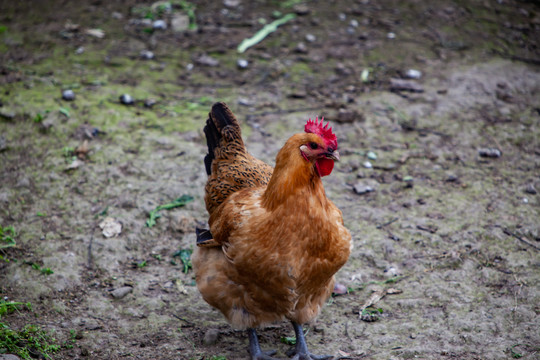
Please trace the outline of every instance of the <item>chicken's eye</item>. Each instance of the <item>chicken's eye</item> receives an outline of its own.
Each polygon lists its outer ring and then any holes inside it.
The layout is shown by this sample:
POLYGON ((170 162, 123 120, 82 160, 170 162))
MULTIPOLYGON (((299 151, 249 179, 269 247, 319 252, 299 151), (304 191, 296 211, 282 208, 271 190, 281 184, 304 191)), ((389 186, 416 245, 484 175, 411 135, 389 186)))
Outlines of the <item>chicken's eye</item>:
POLYGON ((310 145, 311 149, 316 149, 318 148, 318 144, 314 142, 312 142, 308 145, 310 145))

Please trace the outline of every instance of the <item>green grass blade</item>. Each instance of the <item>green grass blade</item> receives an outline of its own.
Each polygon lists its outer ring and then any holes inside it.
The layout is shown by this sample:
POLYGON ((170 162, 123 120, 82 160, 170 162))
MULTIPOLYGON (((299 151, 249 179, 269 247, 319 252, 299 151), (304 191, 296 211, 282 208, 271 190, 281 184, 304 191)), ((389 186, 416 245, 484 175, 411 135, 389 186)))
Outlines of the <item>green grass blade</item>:
POLYGON ((286 15, 281 18, 276 20, 271 23, 266 25, 260 30, 256 33, 250 38, 244 39, 237 49, 238 52, 241 53, 245 52, 247 49, 255 45, 260 42, 265 38, 271 33, 277 30, 278 26, 282 25, 296 17, 296 15, 292 13, 286 15))

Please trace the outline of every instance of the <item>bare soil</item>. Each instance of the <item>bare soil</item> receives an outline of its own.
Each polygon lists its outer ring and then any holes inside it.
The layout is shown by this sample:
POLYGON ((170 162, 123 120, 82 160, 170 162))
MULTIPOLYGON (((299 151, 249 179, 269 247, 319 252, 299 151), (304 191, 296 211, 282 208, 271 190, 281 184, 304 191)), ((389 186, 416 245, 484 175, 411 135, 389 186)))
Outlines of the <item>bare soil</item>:
MULTIPOLYGON (((540 359, 540 141, 540 7, 534 1, 287 1, 196 1, 196 30, 174 29, 172 19, 186 19, 186 6, 173 1, 170 13, 149 2, 99 1, 1 1, 0 9, 0 226, 17 229, 16 246, 0 250, 0 295, 6 300, 32 302, 32 311, 23 309, 1 318, 15 329, 34 323, 53 333, 61 344, 78 334, 71 348, 65 346, 52 358, 133 359, 248 359, 246 333, 232 329, 198 294, 191 271, 185 272, 176 251, 194 248, 194 227, 207 221, 203 202, 205 141, 202 126, 213 101, 226 101, 243 123, 244 137, 252 154, 272 164, 276 153, 290 135, 302 131, 306 119, 325 115, 338 135, 342 160, 324 181, 327 195, 341 208, 356 245, 350 260, 336 277, 351 293, 332 298, 306 336, 311 351, 350 359, 540 359), (236 46, 279 15, 297 12, 298 16, 241 55, 236 46), (150 211, 185 194, 195 198, 184 207, 161 211, 155 227, 145 226, 150 211), (99 225, 108 216, 122 224, 121 234, 106 239, 99 225), (375 322, 359 315, 368 298, 388 291, 371 309, 379 314, 375 322), (154 19, 165 19, 168 28, 151 30, 154 19), (136 102, 124 106, 118 98, 127 92, 136 102), (62 100, 63 89, 75 92, 74 101, 62 100), (409 69, 421 71, 420 79, 407 78, 409 69), (104 38, 96 37, 90 28, 104 30, 104 38), (154 52, 151 60, 140 56, 145 49, 154 52), (248 60, 247 69, 238 68, 238 59, 248 60), (49 268, 55 273, 47 275, 38 270, 49 268)), ((280 340, 295 333, 285 322, 259 331, 262 348, 275 348, 282 359, 290 346, 280 340)))

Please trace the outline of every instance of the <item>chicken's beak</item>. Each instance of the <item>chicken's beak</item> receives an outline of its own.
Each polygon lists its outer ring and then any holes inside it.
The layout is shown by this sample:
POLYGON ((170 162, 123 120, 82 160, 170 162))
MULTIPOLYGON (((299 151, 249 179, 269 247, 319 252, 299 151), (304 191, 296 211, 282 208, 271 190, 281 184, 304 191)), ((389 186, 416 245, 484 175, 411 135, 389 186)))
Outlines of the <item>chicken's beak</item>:
POLYGON ((340 156, 338 151, 336 150, 332 151, 334 152, 328 152, 325 154, 326 158, 331 159, 335 161, 340 161, 340 156))

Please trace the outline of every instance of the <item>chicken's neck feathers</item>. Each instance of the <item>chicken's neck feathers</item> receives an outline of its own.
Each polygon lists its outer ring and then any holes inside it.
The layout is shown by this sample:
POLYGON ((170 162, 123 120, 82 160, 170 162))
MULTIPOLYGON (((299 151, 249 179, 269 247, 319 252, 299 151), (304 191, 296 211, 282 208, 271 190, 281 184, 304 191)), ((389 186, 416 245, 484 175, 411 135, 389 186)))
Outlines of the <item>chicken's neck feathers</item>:
POLYGON ((271 178, 263 195, 263 207, 271 211, 290 200, 290 197, 300 196, 301 197, 312 196, 317 198, 323 208, 327 208, 327 200, 322 181, 315 169, 314 164, 306 160, 302 155, 297 144, 290 141, 285 144, 276 157, 276 165, 271 178))

